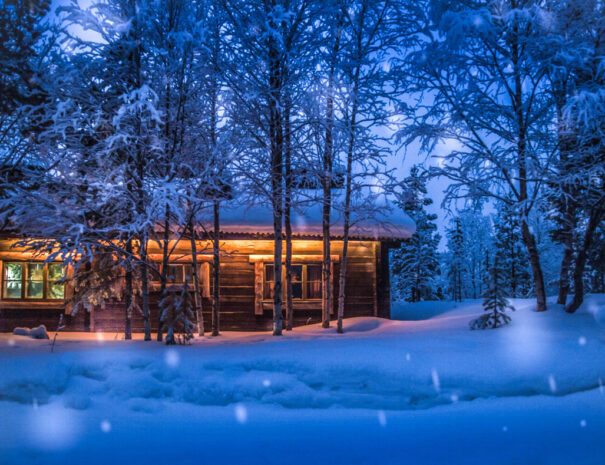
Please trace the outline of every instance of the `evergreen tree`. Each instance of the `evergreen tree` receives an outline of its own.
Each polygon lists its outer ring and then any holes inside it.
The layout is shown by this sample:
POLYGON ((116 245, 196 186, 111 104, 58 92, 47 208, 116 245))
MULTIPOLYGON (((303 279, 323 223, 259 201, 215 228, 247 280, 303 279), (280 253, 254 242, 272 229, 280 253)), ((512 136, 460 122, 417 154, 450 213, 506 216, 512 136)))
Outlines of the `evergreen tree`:
POLYGON ((463 210, 459 215, 463 238, 464 261, 463 286, 462 297, 476 299, 483 295, 484 291, 484 283, 488 281, 484 278, 489 275, 489 266, 486 260, 493 241, 493 232, 490 218, 482 214, 481 210, 471 209, 463 210))
POLYGON ((453 221, 453 226, 447 232, 447 240, 448 254, 447 258, 448 264, 447 270, 449 293, 452 299, 457 302, 462 301, 463 295, 463 284, 465 268, 464 259, 464 237, 460 218, 456 217, 453 221))
POLYGON ((506 325, 510 322, 510 317, 504 312, 508 309, 514 312, 514 307, 512 307, 506 298, 502 282, 502 278, 503 272, 499 265, 498 258, 495 258, 490 271, 491 279, 483 304, 484 310, 487 313, 471 321, 470 326, 470 330, 495 328, 506 325))
POLYGON ((518 216, 507 204, 501 204, 494 220, 496 255, 504 274, 502 285, 506 293, 513 297, 521 297, 525 296, 530 292, 531 286, 531 275, 528 266, 528 260, 527 253, 522 243, 521 234, 518 222, 518 216))
POLYGON ((415 302, 437 298, 438 293, 435 278, 439 271, 438 246, 440 239, 435 222, 437 215, 428 213, 424 208, 434 202, 427 196, 426 179, 420 172, 418 166, 413 166, 410 175, 404 182, 408 194, 401 204, 401 208, 416 222, 416 231, 410 240, 403 243, 400 249, 393 251, 392 260, 393 288, 396 296, 410 302, 415 302))
POLYGON ((167 345, 173 345, 177 343, 186 343, 194 337, 195 326, 194 319, 194 304, 186 281, 182 287, 170 286, 165 289, 160 304, 161 318, 166 329, 166 335, 165 340, 167 345))
POLYGON ((605 293, 605 222, 602 222, 599 228, 596 232, 594 236, 591 253, 589 255, 587 266, 588 270, 587 274, 588 278, 588 283, 587 288, 590 292, 597 293, 605 293))

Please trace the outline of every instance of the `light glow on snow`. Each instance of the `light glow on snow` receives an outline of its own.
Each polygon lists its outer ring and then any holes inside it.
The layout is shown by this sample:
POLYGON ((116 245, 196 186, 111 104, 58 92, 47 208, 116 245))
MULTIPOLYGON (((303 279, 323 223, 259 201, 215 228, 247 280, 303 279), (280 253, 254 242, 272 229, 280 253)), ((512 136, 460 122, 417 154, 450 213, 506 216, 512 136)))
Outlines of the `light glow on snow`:
POLYGON ((38 448, 45 450, 59 450, 68 448, 76 441, 79 428, 72 410, 56 404, 52 404, 42 408, 34 409, 30 412, 29 424, 32 443, 38 448))

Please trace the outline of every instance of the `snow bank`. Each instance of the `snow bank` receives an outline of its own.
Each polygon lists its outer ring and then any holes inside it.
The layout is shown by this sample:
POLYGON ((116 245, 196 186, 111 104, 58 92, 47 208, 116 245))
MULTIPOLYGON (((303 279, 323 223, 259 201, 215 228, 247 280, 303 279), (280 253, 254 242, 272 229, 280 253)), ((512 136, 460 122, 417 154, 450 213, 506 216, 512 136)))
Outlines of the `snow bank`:
MULTIPOLYGON (((605 427, 605 396, 603 392, 605 349, 601 330, 594 317, 605 305, 605 296, 590 296, 578 314, 568 315, 558 305, 543 313, 532 312, 533 301, 514 300, 516 311, 510 326, 487 332, 469 331, 468 320, 482 311, 477 301, 456 305, 440 304, 431 310, 428 302, 417 307, 431 318, 414 321, 391 321, 372 318, 345 319, 345 336, 314 326, 302 327, 278 339, 266 334, 225 334, 218 338, 197 338, 191 346, 167 347, 155 342, 113 340, 114 334, 81 341, 60 333, 53 354, 47 342, 0 335, 0 409, 16 430, 8 432, 13 441, 0 446, 0 452, 16 458, 27 447, 47 452, 55 447, 69 452, 72 460, 106 434, 118 449, 134 441, 157 451, 152 438, 169 448, 169 440, 185 441, 171 430, 183 432, 194 445, 201 441, 211 448, 224 442, 223 434, 233 441, 253 447, 248 454, 259 454, 260 443, 280 457, 275 444, 266 444, 260 432, 292 444, 289 438, 299 437, 300 443, 316 447, 289 458, 290 463, 321 463, 321 434, 342 442, 341 463, 401 463, 402 451, 396 441, 386 449, 395 456, 380 452, 378 458, 367 455, 354 443, 348 451, 346 444, 364 431, 375 431, 377 441, 387 432, 400 441, 418 428, 434 439, 452 436, 445 428, 464 429, 480 436, 485 429, 484 421, 498 432, 488 443, 501 449, 503 427, 528 432, 529 425, 552 431, 552 422, 560 417, 562 437, 573 436, 571 424, 579 431, 605 427), (66 431, 67 439, 44 442, 30 423, 43 421, 54 431, 66 431), (132 430, 144 429, 149 441, 133 436, 132 430)), ((186 463, 202 463, 200 456, 222 463, 249 462, 231 450, 179 457, 186 463)), ((533 463, 508 452, 492 463, 533 463)), ((411 443, 406 453, 424 463, 445 463, 438 460, 422 460, 423 452, 411 443)), ((452 437, 466 445, 470 439, 455 431, 452 437)), ((436 457, 433 446, 418 438, 428 448, 426 457, 436 457)), ((600 441, 594 450, 605 454, 605 447, 600 441)), ((263 454, 257 463, 274 463, 263 454)), ((56 461, 45 455, 46 463, 59 463, 60 453, 56 461)), ((119 460, 133 460, 125 451, 119 460)), ((137 460, 147 455, 138 451, 137 460)), ((414 307, 403 306, 409 314, 414 307)), ((549 458, 565 457, 552 453, 549 458)), ((364 439, 371 442, 372 432, 364 439)))

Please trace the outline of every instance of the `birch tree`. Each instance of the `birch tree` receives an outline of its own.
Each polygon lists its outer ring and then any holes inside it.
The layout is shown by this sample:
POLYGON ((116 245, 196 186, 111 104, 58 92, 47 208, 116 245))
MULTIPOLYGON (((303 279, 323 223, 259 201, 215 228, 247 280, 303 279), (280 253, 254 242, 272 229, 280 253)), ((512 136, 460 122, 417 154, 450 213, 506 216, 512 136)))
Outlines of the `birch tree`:
POLYGON ((543 192, 547 171, 554 155, 548 140, 548 125, 552 119, 552 102, 545 88, 545 72, 543 67, 536 65, 543 12, 540 2, 530 0, 486 1, 477 2, 432 2, 427 14, 419 19, 424 33, 418 35, 418 42, 401 64, 401 70, 407 77, 408 90, 420 97, 420 104, 412 106, 407 114, 413 123, 399 134, 409 143, 415 139, 421 140, 423 149, 430 151, 439 140, 454 139, 460 143, 460 149, 447 154, 432 171, 432 175, 445 177, 450 183, 446 190, 447 199, 469 198, 493 198, 512 205, 518 210, 522 238, 530 260, 538 312, 547 309, 542 268, 535 238, 529 226, 528 217, 543 192))

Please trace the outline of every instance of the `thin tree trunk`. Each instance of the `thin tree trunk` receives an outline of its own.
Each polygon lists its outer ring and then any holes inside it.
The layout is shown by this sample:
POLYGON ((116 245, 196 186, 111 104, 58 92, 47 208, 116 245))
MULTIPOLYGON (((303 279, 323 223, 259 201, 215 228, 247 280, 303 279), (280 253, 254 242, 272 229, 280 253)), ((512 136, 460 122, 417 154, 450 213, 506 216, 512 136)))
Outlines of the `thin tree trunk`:
POLYGON ((331 63, 328 78, 326 108, 326 114, 325 145, 322 160, 322 175, 323 197, 322 222, 323 244, 322 277, 322 327, 327 329, 330 325, 330 315, 333 305, 331 283, 331 247, 330 228, 331 206, 332 202, 331 193, 333 169, 333 146, 334 102, 333 97, 334 83, 337 61, 340 49, 340 42, 342 26, 344 19, 343 11, 341 9, 336 27, 334 47, 332 51, 331 63))
POLYGON ((535 238, 530 231, 528 223, 528 216, 529 212, 527 204, 528 200, 527 159, 527 127, 524 115, 523 88, 519 67, 519 61, 520 51, 518 35, 518 25, 513 26, 513 33, 511 37, 512 43, 512 59, 513 63, 515 87, 514 105, 518 135, 517 144, 517 163, 519 182, 519 190, 518 199, 523 210, 521 217, 521 222, 522 238, 528 252, 530 260, 537 302, 537 311, 543 311, 547 310, 544 281, 537 247, 535 238))
MULTIPOLYGON (((170 210, 168 202, 165 207, 165 216, 163 237, 162 246, 162 267, 160 279, 160 294, 163 299, 167 284, 167 272, 169 261, 169 241, 170 223, 169 225, 170 217, 170 210)), ((162 310, 160 309, 158 313, 158 318, 157 341, 161 342, 163 338, 163 323, 162 310)))
MULTIPOLYGON (((559 289, 557 303, 565 306, 570 287, 570 276, 571 266, 573 259, 573 232, 576 226, 574 198, 576 198, 572 192, 572 186, 565 181, 561 187, 562 191, 560 201, 560 206, 562 221, 560 226, 563 237, 563 242, 564 250, 560 270, 559 289)), ((559 169, 564 175, 567 171, 572 149, 572 134, 566 123, 563 113, 566 102, 567 91, 563 82, 557 82, 554 94, 557 111, 558 126, 557 131, 559 146, 559 161, 560 167, 559 169)))
POLYGON ((536 295, 538 312, 547 310, 545 290, 544 281, 539 256, 535 238, 530 231, 526 218, 521 218, 521 229, 523 241, 528 251, 534 283, 534 288, 536 295))
POLYGON ((284 111, 285 127, 285 191, 284 218, 286 238, 286 258, 285 262, 286 274, 286 331, 291 331, 293 327, 293 306, 292 273, 292 238, 291 215, 292 180, 291 165, 291 137, 290 114, 290 103, 288 97, 286 97, 286 103, 284 111))
POLYGON ((151 333, 149 309, 148 277, 147 274, 147 240, 146 235, 143 235, 140 246, 140 257, 141 261, 140 265, 141 279, 142 305, 142 309, 144 324, 144 341, 151 341, 151 333))
POLYGON ((563 243, 564 247, 563 256, 560 268, 559 287, 557 303, 562 305, 566 305, 567 298, 570 288, 570 282, 569 284, 571 266, 573 257, 573 244, 571 231, 567 231, 565 234, 565 238, 563 243))
POLYGON ((213 278, 214 276, 213 291, 212 326, 212 336, 218 336, 220 333, 220 257, 220 245, 219 241, 220 227, 219 206, 219 202, 215 199, 213 207, 214 224, 213 239, 213 278))
MULTIPOLYGON (((282 229, 283 215, 283 141, 283 125, 281 109, 281 95, 283 91, 282 68, 283 63, 275 40, 271 38, 268 42, 269 76, 269 94, 268 98, 269 114, 271 184, 273 215, 274 239, 274 284, 273 307, 273 335, 278 336, 282 335, 282 249, 283 233, 282 229)), ((277 29, 276 23, 269 25, 277 29)), ((271 2, 271 6, 275 7, 275 2, 271 2)))
POLYGON ((198 334, 199 338, 204 336, 204 328, 202 300, 198 270, 197 251, 196 236, 193 217, 191 218, 189 226, 190 234, 190 240, 192 252, 192 266, 193 268, 192 273, 194 296, 195 313, 197 321, 198 334))
POLYGON ((132 242, 130 238, 126 241, 126 251, 128 255, 128 259, 126 263, 125 272, 125 303, 126 307, 125 316, 125 331, 124 329, 125 340, 129 340, 132 338, 131 323, 131 317, 133 293, 133 282, 131 262, 132 256, 132 242))
POLYGON ((573 276, 574 290, 574 296, 571 302, 564 310, 568 313, 574 313, 579 308, 583 301, 584 297, 584 285, 583 280, 586 262, 594 234, 603 216, 603 210, 597 206, 592 209, 588 224, 585 231, 582 246, 578 252, 575 263, 573 276))

